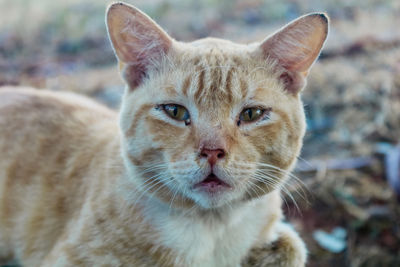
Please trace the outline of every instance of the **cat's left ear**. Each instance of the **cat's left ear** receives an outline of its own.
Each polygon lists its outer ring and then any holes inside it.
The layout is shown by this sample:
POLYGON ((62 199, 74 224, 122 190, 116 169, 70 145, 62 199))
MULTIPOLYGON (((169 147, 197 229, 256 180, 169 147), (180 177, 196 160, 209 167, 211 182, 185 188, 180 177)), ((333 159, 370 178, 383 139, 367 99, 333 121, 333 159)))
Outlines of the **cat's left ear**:
POLYGON ((287 25, 261 43, 259 51, 261 51, 262 55, 265 59, 274 59, 283 70, 280 77, 288 91, 294 94, 298 93, 304 86, 309 70, 318 57, 328 34, 328 17, 322 13, 313 13, 301 17, 287 25))

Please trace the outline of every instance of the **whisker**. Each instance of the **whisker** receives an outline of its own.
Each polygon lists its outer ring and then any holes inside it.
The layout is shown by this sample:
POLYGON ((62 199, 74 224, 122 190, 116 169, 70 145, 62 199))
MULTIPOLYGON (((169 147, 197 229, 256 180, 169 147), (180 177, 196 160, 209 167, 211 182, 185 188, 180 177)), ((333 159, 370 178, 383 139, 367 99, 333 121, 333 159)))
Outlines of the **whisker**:
MULTIPOLYGON (((266 176, 264 177, 272 179, 272 182, 276 188, 278 188, 289 197, 294 204, 297 210, 301 213, 301 211, 297 203, 297 202, 290 191, 286 188, 286 184, 278 181, 277 177, 269 175, 263 174, 266 176)), ((264 179, 263 181, 261 178, 260 182, 264 182, 269 181, 264 179)))
POLYGON ((301 198, 305 201, 307 201, 306 197, 307 193, 304 190, 304 188, 309 192, 308 188, 305 185, 305 184, 298 180, 291 177, 288 178, 293 178, 293 179, 294 180, 286 179, 288 180, 282 179, 280 179, 272 174, 275 173, 280 174, 280 172, 276 170, 272 169, 273 170, 259 170, 262 174, 267 175, 273 176, 275 178, 273 179, 279 180, 286 185, 291 185, 290 183, 294 182, 295 183, 298 185, 299 185, 299 189, 298 189, 294 187, 293 188, 296 193, 301 196, 301 198), (297 190, 301 190, 301 194, 299 191, 297 190), (267 173, 264 172, 267 171, 267 173), (272 171, 273 173, 271 173, 272 171))
MULTIPOLYGON (((300 179, 298 177, 286 170, 284 170, 276 166, 270 164, 262 163, 252 163, 255 164, 258 168, 258 170, 264 171, 266 169, 270 171, 274 170, 277 174, 280 174, 286 176, 293 179, 299 185, 300 189, 302 192, 302 194, 300 194, 297 189, 296 191, 297 193, 302 196, 303 199, 306 200, 304 196, 307 194, 304 190, 305 189, 309 193, 311 193, 308 189, 307 185, 300 179)), ((241 162, 237 162, 235 163, 239 166, 246 167, 252 165, 250 164, 241 162)))
MULTIPOLYGON (((144 186, 144 189, 137 197, 134 201, 133 206, 136 206, 141 198, 147 194, 150 190, 154 188, 158 185, 163 183, 163 186, 172 182, 174 180, 170 179, 173 177, 165 177, 161 179, 157 179, 155 183, 153 184, 151 184, 151 183, 155 181, 151 179, 155 178, 161 174, 159 174, 152 177, 148 180, 144 182, 141 186, 142 187, 141 190, 144 186), (148 186, 149 184, 148 182, 149 180, 151 185, 149 186, 148 186)), ((155 194, 160 188, 151 194, 151 196, 155 194)), ((138 190, 137 192, 139 192, 138 190)))
POLYGON ((176 196, 179 191, 179 190, 178 186, 174 186, 176 187, 173 187, 173 192, 174 190, 173 196, 170 202, 169 209, 169 215, 172 209, 172 206, 176 196))

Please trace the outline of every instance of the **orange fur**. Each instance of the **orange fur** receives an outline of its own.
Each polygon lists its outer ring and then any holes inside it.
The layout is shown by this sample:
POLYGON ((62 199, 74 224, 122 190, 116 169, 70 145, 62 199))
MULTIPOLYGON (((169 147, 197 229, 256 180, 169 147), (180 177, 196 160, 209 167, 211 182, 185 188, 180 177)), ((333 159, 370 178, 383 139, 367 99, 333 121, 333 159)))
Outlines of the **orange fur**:
POLYGON ((299 154, 305 129, 304 114, 299 94, 309 69, 318 55, 327 34, 327 18, 321 14, 313 14, 300 18, 260 44, 240 45, 224 40, 209 38, 189 43, 176 42, 147 16, 133 7, 118 2, 109 8, 107 18, 109 34, 127 85, 118 119, 118 114, 84 97, 66 93, 55 93, 25 88, 4 87, 0 92, 0 257, 17 259, 25 266, 241 266, 304 266, 306 257, 304 244, 293 230, 282 223, 280 192, 299 154), (211 174, 231 186, 215 193, 195 189, 211 174), (162 108, 167 104, 179 104, 190 113, 190 121, 179 121, 170 117, 162 108), (265 110, 261 119, 251 122, 242 121, 240 114, 249 106, 265 110), (217 158, 210 160, 211 151, 220 151, 217 158))

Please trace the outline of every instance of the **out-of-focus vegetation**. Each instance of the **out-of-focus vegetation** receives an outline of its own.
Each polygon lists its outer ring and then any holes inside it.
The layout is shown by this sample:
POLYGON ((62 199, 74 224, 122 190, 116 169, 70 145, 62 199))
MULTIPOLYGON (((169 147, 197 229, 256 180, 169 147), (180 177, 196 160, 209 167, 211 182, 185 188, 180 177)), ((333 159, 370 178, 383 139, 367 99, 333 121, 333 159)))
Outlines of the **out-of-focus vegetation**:
MULTIPOLYGON (((310 250, 310 266, 400 266, 400 210, 399 206, 400 158, 400 0, 357 0, 349 1, 287 0, 279 1, 265 0, 233 1, 227 0, 183 1, 139 0, 130 2, 146 12, 164 27, 175 39, 188 41, 207 36, 226 38, 243 43, 261 40, 283 24, 303 14, 316 11, 326 11, 331 17, 330 35, 320 59, 312 69, 307 88, 303 93, 308 119, 308 131, 303 152, 296 173, 304 184, 295 181, 290 187, 299 209, 288 195, 285 207, 288 218, 302 234, 310 250)), ((114 108, 118 107, 123 84, 117 72, 116 62, 107 39, 104 21, 105 7, 112 1, 90 0, 53 1, 49 0, 0 0, 0 84, 20 84, 55 90, 69 90, 88 95, 114 108)))

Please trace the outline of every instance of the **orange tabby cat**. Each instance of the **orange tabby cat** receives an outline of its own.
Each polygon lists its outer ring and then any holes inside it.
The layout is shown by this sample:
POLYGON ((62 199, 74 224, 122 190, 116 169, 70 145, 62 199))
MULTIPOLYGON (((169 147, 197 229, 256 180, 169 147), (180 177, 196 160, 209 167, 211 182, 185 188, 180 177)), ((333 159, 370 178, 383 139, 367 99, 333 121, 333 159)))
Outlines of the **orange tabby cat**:
POLYGON ((318 56, 327 35, 327 17, 323 14, 312 14, 301 17, 260 43, 242 45, 219 39, 208 38, 189 43, 176 42, 147 16, 132 6, 117 3, 110 6, 107 13, 108 31, 127 86, 118 118, 116 113, 86 98, 72 94, 6 87, 0 90, 0 253, 1 258, 15 258, 24 266, 204 266, 208 267, 255 266, 304 266, 306 259, 305 246, 296 233, 282 222, 280 190, 294 165, 300 150, 305 129, 304 115, 300 94, 310 67, 318 56))

